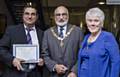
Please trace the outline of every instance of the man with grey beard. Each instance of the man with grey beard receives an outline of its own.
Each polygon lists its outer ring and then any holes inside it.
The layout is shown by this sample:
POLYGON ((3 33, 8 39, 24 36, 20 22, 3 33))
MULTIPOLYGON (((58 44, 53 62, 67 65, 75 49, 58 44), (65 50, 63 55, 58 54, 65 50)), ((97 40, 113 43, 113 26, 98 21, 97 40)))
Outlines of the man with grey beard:
POLYGON ((42 46, 42 54, 45 61, 45 65, 46 65, 50 72, 50 77, 77 77, 77 61, 78 49, 79 49, 82 38, 82 33, 79 27, 78 27, 74 25, 68 24, 69 18, 69 14, 68 9, 64 6, 60 6, 56 8, 54 12, 54 17, 56 25, 57 26, 54 26, 45 31, 42 46))

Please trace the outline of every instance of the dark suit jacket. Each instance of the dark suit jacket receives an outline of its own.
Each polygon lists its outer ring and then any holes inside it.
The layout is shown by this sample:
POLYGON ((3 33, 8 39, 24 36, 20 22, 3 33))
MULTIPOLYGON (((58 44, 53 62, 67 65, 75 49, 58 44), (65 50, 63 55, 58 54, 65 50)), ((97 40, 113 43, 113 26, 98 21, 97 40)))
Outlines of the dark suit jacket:
MULTIPOLYGON (((60 47, 60 42, 53 34, 51 30, 51 28, 45 31, 42 45, 42 50, 45 62, 45 63, 51 74, 51 77, 67 77, 67 74, 71 71, 76 72, 76 70, 77 70, 75 65, 77 61, 78 49, 79 49, 82 36, 82 34, 80 28, 75 26, 73 30, 69 36, 64 39, 64 46, 62 47, 60 47), (57 75, 57 73, 53 71, 53 69, 55 64, 61 64, 65 65, 68 69, 68 70, 65 75, 61 76, 57 75)), ((70 30, 73 25, 68 25, 67 28, 67 33, 70 30)), ((56 34, 58 35, 57 27, 55 26, 56 27, 52 27, 56 34)))
MULTIPOLYGON (((14 67, 13 68, 12 62, 14 58, 12 55, 13 53, 13 49, 12 48, 13 44, 27 44, 27 40, 25 30, 23 24, 19 24, 21 25, 11 26, 7 28, 5 33, 1 40, 0 41, 0 55, 2 59, 2 60, 5 64, 7 67, 5 71, 6 71, 4 75, 6 76, 4 77, 27 77, 23 75, 25 74, 24 73, 20 71, 16 71, 18 70, 14 67)), ((43 35, 43 33, 37 26, 36 29, 37 34, 40 47, 41 49, 41 43, 43 35)))

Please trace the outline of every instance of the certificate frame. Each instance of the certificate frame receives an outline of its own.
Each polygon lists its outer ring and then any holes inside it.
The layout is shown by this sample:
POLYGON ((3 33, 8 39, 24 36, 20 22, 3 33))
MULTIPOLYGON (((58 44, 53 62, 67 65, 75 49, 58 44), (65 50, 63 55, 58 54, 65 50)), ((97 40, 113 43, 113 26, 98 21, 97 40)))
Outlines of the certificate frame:
POLYGON ((27 44, 13 44, 13 56, 17 58, 19 58, 24 60, 26 60, 22 62, 24 63, 38 63, 39 61, 39 45, 27 44))

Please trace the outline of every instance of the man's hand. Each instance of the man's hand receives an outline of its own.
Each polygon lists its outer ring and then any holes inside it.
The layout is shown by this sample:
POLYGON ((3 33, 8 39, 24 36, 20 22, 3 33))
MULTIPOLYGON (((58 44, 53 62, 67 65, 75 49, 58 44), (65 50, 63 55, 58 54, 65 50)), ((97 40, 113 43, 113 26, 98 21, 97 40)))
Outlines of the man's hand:
POLYGON ((39 66, 43 66, 44 64, 44 60, 41 58, 40 57, 38 64, 39 66))
POLYGON ((24 60, 16 58, 14 58, 12 64, 13 62, 13 66, 17 68, 17 70, 23 70, 22 65, 21 67, 21 62, 24 61, 24 60))
POLYGON ((77 77, 75 73, 74 72, 70 72, 67 77, 77 77))
POLYGON ((58 75, 59 74, 64 74, 67 70, 68 68, 65 66, 61 64, 57 64, 55 65, 55 69, 58 75))

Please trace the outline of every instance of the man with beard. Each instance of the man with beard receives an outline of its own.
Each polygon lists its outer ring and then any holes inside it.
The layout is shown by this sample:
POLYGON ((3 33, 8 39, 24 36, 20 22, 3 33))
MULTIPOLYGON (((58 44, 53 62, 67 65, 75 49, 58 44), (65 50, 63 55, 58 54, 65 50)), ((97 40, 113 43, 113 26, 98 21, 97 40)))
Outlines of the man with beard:
POLYGON ((45 31, 42 46, 42 51, 43 57, 45 61, 45 63, 50 72, 50 77, 77 77, 77 73, 76 75, 77 69, 77 61, 78 49, 79 49, 82 38, 82 33, 79 27, 78 27, 74 25, 68 24, 69 17, 69 13, 67 8, 63 6, 60 6, 56 8, 54 12, 54 15, 56 26, 52 27, 49 29, 45 31))

